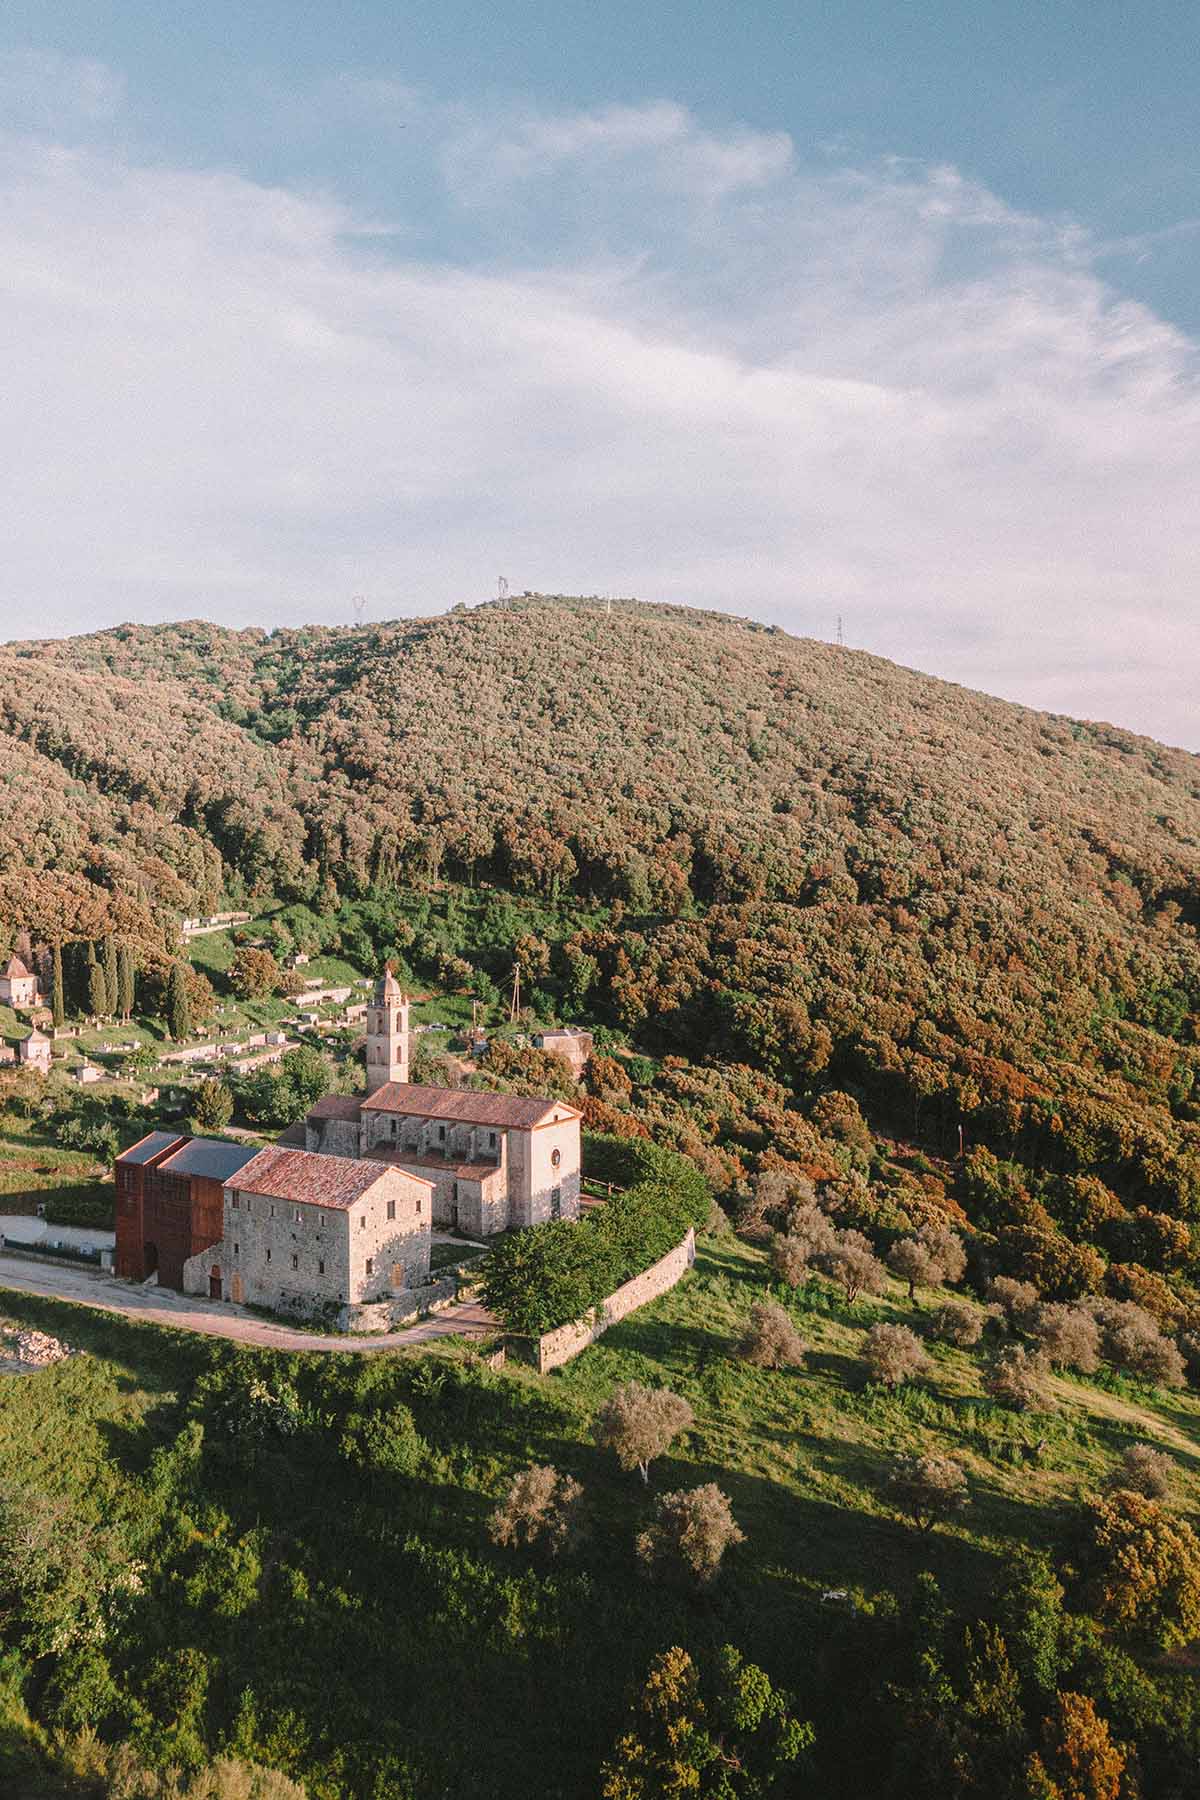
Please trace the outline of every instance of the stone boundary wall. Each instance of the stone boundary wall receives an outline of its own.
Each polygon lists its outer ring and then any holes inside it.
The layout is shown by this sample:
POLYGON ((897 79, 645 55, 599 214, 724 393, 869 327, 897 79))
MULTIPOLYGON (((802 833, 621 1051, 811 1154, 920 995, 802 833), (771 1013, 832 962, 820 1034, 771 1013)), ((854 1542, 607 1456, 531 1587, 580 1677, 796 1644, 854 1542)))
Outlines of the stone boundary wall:
POLYGON ((538 1372, 544 1374, 568 1361, 597 1340, 614 1324, 675 1286, 695 1261, 695 1232, 690 1227, 685 1238, 662 1258, 618 1289, 601 1303, 593 1320, 569 1323, 539 1337, 533 1345, 538 1372))
POLYGON ((342 1306, 337 1315, 337 1330, 345 1332, 390 1332, 421 1316, 441 1310, 454 1303, 457 1297, 457 1281, 452 1275, 433 1280, 417 1288, 403 1290, 383 1301, 342 1306))

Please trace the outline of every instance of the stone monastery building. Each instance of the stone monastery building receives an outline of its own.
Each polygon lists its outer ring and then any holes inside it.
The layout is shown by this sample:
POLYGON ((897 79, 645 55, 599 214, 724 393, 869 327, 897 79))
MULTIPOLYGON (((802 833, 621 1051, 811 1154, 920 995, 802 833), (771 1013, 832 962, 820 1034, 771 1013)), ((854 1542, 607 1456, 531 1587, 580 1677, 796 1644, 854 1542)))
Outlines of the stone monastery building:
POLYGON ((366 1057, 368 1091, 364 1097, 329 1096, 315 1105, 302 1126, 265 1151, 166 1131, 152 1132, 116 1159, 117 1274, 298 1316, 324 1315, 346 1329, 387 1324, 413 1315, 421 1303, 413 1291, 429 1280, 432 1228, 455 1227, 474 1237, 578 1214, 580 1189, 580 1112, 561 1101, 410 1085, 408 1003, 389 971, 378 985, 368 1011, 366 1057))
POLYGON ((368 1008, 366 1050, 367 1090, 365 1097, 329 1096, 315 1104, 305 1122, 305 1148, 312 1152, 371 1159, 400 1167, 433 1184, 433 1225, 482 1237, 560 1217, 576 1219, 579 1209, 581 1156, 580 1112, 562 1101, 409 1084, 409 1006, 391 972, 384 975, 368 1008))

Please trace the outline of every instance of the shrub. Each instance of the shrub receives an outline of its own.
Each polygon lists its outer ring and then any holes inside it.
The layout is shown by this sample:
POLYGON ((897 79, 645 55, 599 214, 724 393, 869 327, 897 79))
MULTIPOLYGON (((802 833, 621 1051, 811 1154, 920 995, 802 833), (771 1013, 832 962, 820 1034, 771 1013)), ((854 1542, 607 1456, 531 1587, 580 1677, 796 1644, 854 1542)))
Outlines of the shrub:
POLYGON ((771 1793, 801 1791, 798 1772, 794 1784, 787 1776, 815 1740, 813 1726, 790 1713, 791 1696, 773 1686, 765 1670, 743 1660, 738 1650, 726 1644, 715 1659, 705 1659, 707 1680, 685 1650, 675 1645, 655 1658, 643 1687, 637 1692, 630 1715, 601 1771, 601 1800, 651 1800, 651 1796, 721 1796, 721 1800, 748 1800, 771 1793))
POLYGON ((943 1284, 953 1285, 962 1280, 967 1266, 966 1250, 959 1235, 947 1226, 935 1224, 926 1224, 918 1232, 916 1241, 926 1248, 937 1271, 937 1280, 943 1284))
POLYGON ((621 1468, 627 1472, 637 1467, 644 1482, 648 1482, 650 1464, 666 1451, 677 1436, 691 1426, 694 1414, 689 1403, 668 1389, 651 1389, 632 1381, 617 1388, 598 1410, 594 1427, 597 1443, 614 1451, 621 1468))
POLYGON ((879 1322, 867 1334, 864 1353, 871 1379, 893 1388, 923 1371, 929 1361, 915 1333, 903 1326, 879 1322))
POLYGON ((1043 1403, 1045 1396, 1041 1381, 1047 1369, 1041 1354, 1030 1352, 1024 1345, 1008 1345, 999 1352, 985 1378, 985 1391, 996 1401, 1015 1410, 1028 1410, 1043 1403))
POLYGON ((1110 1476, 1107 1485, 1111 1488, 1125 1489, 1153 1500, 1165 1500, 1169 1495, 1174 1464, 1167 1454, 1145 1443, 1134 1443, 1126 1448, 1120 1463, 1110 1476))
POLYGON ((632 1182, 628 1189, 577 1222, 556 1221, 505 1236, 491 1248, 483 1272, 483 1299, 511 1333, 538 1335, 583 1316, 614 1289, 646 1269, 678 1244, 690 1227, 703 1229, 712 1201, 710 1186, 686 1158, 643 1140, 633 1141, 588 1133, 585 1138, 585 1165, 596 1178, 632 1182))
POLYGON ((1085 1502, 1080 1560, 1088 1607, 1103 1622, 1125 1630, 1143 1642, 1165 1648, 1188 1642, 1200 1633, 1200 1544, 1190 1526, 1167 1513, 1156 1501, 1125 1488, 1085 1502))
POLYGON ((745 1360, 762 1367, 775 1368, 798 1365, 803 1361, 806 1345, 787 1311, 776 1303, 764 1301, 752 1305, 747 1326, 738 1346, 738 1354, 745 1360))
POLYGON ((795 1288, 810 1275, 810 1246, 798 1236, 777 1234, 772 1239, 770 1255, 771 1265, 775 1277, 789 1287, 795 1288))
POLYGON ((1042 1726, 1042 1754, 1031 1757, 1022 1790, 1028 1796, 1044 1794, 1054 1800, 1117 1800, 1123 1789, 1123 1777, 1128 1759, 1124 1750, 1113 1742, 1107 1721, 1098 1714, 1090 1697, 1069 1691, 1060 1691, 1055 1695, 1053 1705, 1042 1726))
POLYGON ((813 1259, 833 1249, 837 1240, 837 1233, 829 1216, 816 1204, 815 1200, 808 1198, 793 1205, 787 1214, 786 1236, 796 1239, 807 1247, 808 1256, 813 1259))
POLYGON ((1093 1315, 1083 1308, 1058 1302, 1049 1302, 1037 1307, 1027 1326, 1031 1336, 1051 1365, 1073 1368, 1083 1373, 1093 1373, 1100 1364, 1100 1329, 1093 1315))
POLYGON ((651 1574, 684 1575, 704 1587, 714 1581, 727 1550, 744 1541, 744 1534, 733 1518, 728 1497, 712 1482, 691 1490, 681 1490, 666 1494, 658 1501, 652 1522, 638 1534, 636 1546, 639 1559, 651 1574))
POLYGON ((1113 1299, 1132 1301, 1146 1310, 1164 1331, 1174 1330, 1180 1321, 1184 1309, 1178 1297, 1161 1275, 1153 1273, 1136 1263, 1110 1263, 1105 1279, 1105 1293, 1113 1299))
POLYGON ((848 1304, 853 1305, 862 1293, 881 1293, 886 1285, 886 1275, 883 1265, 875 1255, 868 1240, 858 1231, 851 1229, 839 1233, 835 1246, 824 1259, 829 1272, 842 1288, 848 1304))
POLYGON ((1007 1322, 1012 1329, 1023 1329, 1025 1325, 1034 1315, 1040 1299, 1037 1289, 1030 1283, 1006 1276, 997 1276, 988 1285, 988 1299, 1001 1308, 1007 1322))
POLYGON ((940 1306, 931 1317, 928 1328, 931 1336, 961 1348, 970 1348, 979 1342, 983 1331, 983 1317, 977 1309, 963 1302, 949 1301, 940 1306))
POLYGON ((203 1081, 192 1097, 191 1118, 199 1131, 221 1131, 230 1123, 234 1108, 234 1096, 227 1084, 214 1077, 203 1081))
POLYGON ((934 1525, 951 1517, 967 1504, 969 1497, 966 1475, 960 1464, 951 1458, 935 1454, 904 1456, 896 1464, 887 1478, 885 1491, 897 1508, 911 1518, 920 1530, 929 1531, 934 1525))
POLYGON ((1155 1384, 1176 1387, 1183 1385, 1185 1370, 1184 1359, 1175 1345, 1163 1336, 1151 1315, 1133 1302, 1104 1300, 1096 1303, 1095 1310, 1102 1334, 1102 1348, 1105 1358, 1138 1379, 1155 1384))
POLYGON ((512 1481, 505 1497, 488 1518, 488 1533, 494 1543, 506 1547, 542 1543, 554 1556, 575 1543, 581 1533, 582 1485, 569 1475, 561 1474, 551 1465, 523 1469, 512 1481))

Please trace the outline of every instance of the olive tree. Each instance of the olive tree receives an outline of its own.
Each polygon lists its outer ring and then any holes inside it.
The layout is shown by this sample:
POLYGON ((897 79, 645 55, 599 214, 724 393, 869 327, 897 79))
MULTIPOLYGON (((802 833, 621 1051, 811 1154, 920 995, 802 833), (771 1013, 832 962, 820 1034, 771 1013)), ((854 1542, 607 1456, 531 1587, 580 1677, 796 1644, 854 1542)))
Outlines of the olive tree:
POLYGON ((1062 1303, 1042 1303, 1034 1311, 1027 1328, 1032 1339, 1052 1365, 1074 1369, 1086 1374, 1095 1372, 1100 1363, 1100 1328, 1094 1316, 1083 1307, 1062 1303))
POLYGON ((914 1333, 905 1326, 878 1322, 867 1334, 864 1353, 871 1378, 895 1389, 928 1366, 928 1357, 914 1333))
POLYGON ((744 1541, 744 1534, 733 1518, 729 1498, 712 1482, 690 1490, 680 1490, 661 1496, 651 1521, 636 1537, 637 1554, 644 1567, 652 1574, 685 1576, 706 1587, 715 1579, 727 1550, 744 1541))
POLYGON ((584 1490, 578 1481, 548 1465, 536 1465, 517 1473, 504 1498, 488 1518, 488 1532, 493 1542, 504 1547, 541 1545, 556 1555, 577 1540, 581 1531, 581 1508, 584 1490))
POLYGON ((798 1365, 803 1361, 806 1345, 787 1311, 775 1302, 763 1301, 752 1305, 746 1327, 738 1346, 738 1354, 744 1360, 762 1367, 775 1368, 798 1365))
POLYGON ((970 1348, 979 1342, 983 1331, 983 1316, 978 1309, 960 1301, 947 1301, 934 1312, 929 1321, 928 1330, 930 1336, 961 1348, 970 1348))
POLYGON ((842 1288, 848 1304, 853 1305, 862 1294, 882 1292, 886 1284, 885 1270, 865 1236, 856 1230, 848 1229, 838 1234, 836 1245, 824 1259, 829 1272, 842 1288))
POLYGON ((1023 1345, 1007 1345, 996 1357, 985 1379, 985 1391, 996 1401, 1015 1410, 1029 1410, 1044 1401, 1043 1378, 1046 1372, 1046 1364, 1041 1354, 1031 1352, 1023 1345))
POLYGON ((909 1516, 921 1531, 928 1532, 935 1525, 952 1517, 967 1504, 969 1497, 966 1475, 960 1464, 952 1458, 936 1454, 904 1456, 897 1461, 886 1480, 885 1491, 897 1509, 909 1516))
POLYGON ((1108 1487, 1116 1489, 1123 1489, 1153 1500, 1164 1500, 1169 1496, 1174 1463, 1170 1456, 1146 1443, 1139 1442, 1127 1446, 1120 1462, 1108 1479, 1108 1487))
POLYGON ((690 1403, 667 1388, 652 1389, 632 1381, 621 1385, 598 1409, 594 1429, 597 1443, 613 1451, 623 1471, 638 1470, 644 1483, 648 1483, 650 1464, 665 1452, 679 1435, 691 1426, 694 1416, 690 1403))

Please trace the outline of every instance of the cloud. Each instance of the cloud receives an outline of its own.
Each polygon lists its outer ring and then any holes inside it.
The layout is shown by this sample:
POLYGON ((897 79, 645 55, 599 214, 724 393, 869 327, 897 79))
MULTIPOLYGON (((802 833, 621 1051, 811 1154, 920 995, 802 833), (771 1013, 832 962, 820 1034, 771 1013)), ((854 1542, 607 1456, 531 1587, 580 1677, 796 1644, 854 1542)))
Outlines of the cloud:
POLYGON ((71 57, 36 49, 0 51, 0 118, 8 130, 66 132, 75 127, 89 128, 115 119, 122 106, 124 86, 120 76, 98 60, 71 57))
POLYGON ((666 101, 557 119, 517 113, 487 123, 380 87, 370 102, 411 105, 422 161, 404 177, 441 196, 442 258, 415 260, 398 188, 394 239, 345 199, 123 156, 112 148, 29 136, 0 139, 0 350, 5 468, 4 622, 11 636, 86 628, 119 619, 206 615, 232 623, 348 618, 352 594, 380 618, 483 597, 501 572, 518 588, 624 593, 732 610, 829 637, 842 613, 848 641, 990 691, 1197 744, 1192 619, 1200 569, 1200 398, 1192 343, 1099 279, 1084 235, 1068 222, 1021 215, 953 170, 906 163, 806 167, 785 137, 707 129, 666 101))

